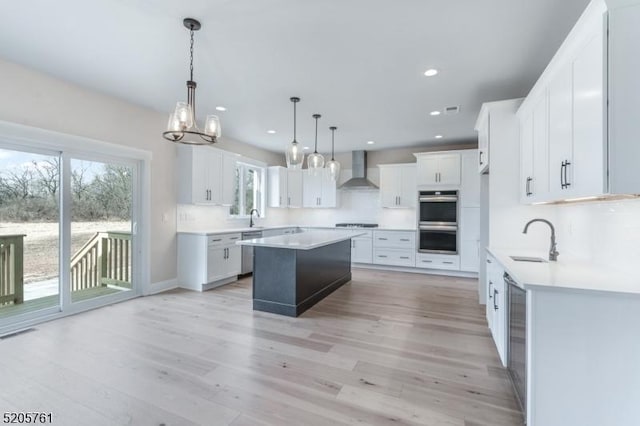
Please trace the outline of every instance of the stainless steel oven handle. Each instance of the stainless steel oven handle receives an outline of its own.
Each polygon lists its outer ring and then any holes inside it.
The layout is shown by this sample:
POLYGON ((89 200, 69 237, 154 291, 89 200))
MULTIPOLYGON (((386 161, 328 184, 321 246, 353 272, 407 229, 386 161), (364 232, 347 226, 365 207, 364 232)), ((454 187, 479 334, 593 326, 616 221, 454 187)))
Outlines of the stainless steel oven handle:
POLYGON ((419 197, 419 202, 456 202, 458 201, 458 197, 456 196, 423 196, 419 197))
POLYGON ((424 231, 457 231, 458 227, 454 225, 446 226, 429 226, 421 225, 420 227, 419 225, 419 230, 424 231))

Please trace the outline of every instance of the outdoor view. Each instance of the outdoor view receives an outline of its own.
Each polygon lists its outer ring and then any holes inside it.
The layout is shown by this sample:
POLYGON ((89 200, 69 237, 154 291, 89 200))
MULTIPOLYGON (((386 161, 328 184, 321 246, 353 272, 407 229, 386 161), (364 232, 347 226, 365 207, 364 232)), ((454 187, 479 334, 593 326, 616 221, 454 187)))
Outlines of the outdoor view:
MULTIPOLYGON (((61 242, 59 219, 60 215, 60 157, 0 149, 0 316, 58 305, 59 279, 59 249, 61 242)), ((132 183, 132 168, 125 166, 78 160, 71 160, 70 180, 71 186, 71 288, 73 301, 89 298, 131 287, 130 282, 132 183)))

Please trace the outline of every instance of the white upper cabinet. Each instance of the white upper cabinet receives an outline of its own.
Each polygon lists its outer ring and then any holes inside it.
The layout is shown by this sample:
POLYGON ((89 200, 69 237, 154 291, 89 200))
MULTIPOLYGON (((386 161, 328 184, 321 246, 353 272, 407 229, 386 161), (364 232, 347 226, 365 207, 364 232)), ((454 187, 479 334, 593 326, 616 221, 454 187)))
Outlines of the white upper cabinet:
POLYGON ((461 155, 462 169, 461 167, 462 180, 460 189, 461 193, 460 201, 461 207, 480 207, 480 176, 477 172, 476 167, 476 163, 478 160, 478 155, 476 150, 467 150, 461 151, 461 155))
POLYGON ((301 170, 291 170, 287 169, 287 206, 293 208, 299 208, 303 206, 303 176, 301 170))
POLYGON ((481 110, 479 124, 477 128, 478 136, 478 143, 477 160, 478 172, 481 174, 486 172, 489 168, 489 161, 490 125, 490 112, 481 110))
POLYGON ((178 188, 178 199, 180 203, 214 205, 232 205, 235 191, 236 156, 214 148, 199 146, 179 146, 178 151, 178 170, 180 170, 178 188))
POLYGON ((572 117, 573 111, 572 64, 567 62, 551 80, 548 88, 549 146, 549 167, 550 197, 555 198, 563 198, 561 192, 570 187, 571 183, 564 183, 572 180, 568 173, 567 164, 572 165, 573 138, 573 121, 572 117))
POLYGON ((461 166, 460 155, 457 153, 419 153, 415 155, 417 159, 417 185, 422 186, 461 185, 461 166))
POLYGON ((411 163, 409 164, 401 164, 379 165, 380 171, 380 200, 382 208, 415 208, 417 197, 416 174, 416 165, 411 163))
POLYGON ((302 191, 303 207, 308 208, 335 208, 337 204, 336 183, 331 178, 328 169, 324 169, 316 171, 311 171, 307 169, 302 171, 302 183, 303 181, 302 191))
POLYGON ((288 176, 287 169, 283 167, 275 166, 268 168, 268 193, 269 207, 278 208, 284 208, 288 207, 288 176))
POLYGON ((279 208, 298 208, 303 207, 303 170, 291 170, 284 167, 275 166, 268 169, 269 206, 279 208))
POLYGON ((590 4, 524 102, 519 110, 521 155, 520 198, 523 203, 560 201, 612 195, 640 194, 640 168, 636 167, 640 152, 637 136, 640 132, 640 122, 637 118, 637 112, 640 107, 640 81, 637 77, 640 67, 637 42, 640 36, 640 5, 621 4, 608 11, 604 0, 594 0, 590 4))

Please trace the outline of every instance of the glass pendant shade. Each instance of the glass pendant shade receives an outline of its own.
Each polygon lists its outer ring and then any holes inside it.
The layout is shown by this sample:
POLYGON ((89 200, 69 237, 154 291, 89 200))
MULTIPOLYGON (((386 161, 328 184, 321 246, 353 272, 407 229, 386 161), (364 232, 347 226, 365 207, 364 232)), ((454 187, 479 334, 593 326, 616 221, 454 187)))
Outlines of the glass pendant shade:
POLYGON ((315 129, 315 146, 314 153, 309 155, 307 161, 307 165, 310 170, 314 175, 317 174, 318 170, 323 168, 325 160, 323 156, 317 152, 318 134, 318 120, 322 116, 319 114, 314 114, 312 117, 316 120, 315 129))
POLYGON ((340 175, 341 167, 340 163, 338 161, 331 159, 333 160, 331 160, 327 162, 325 167, 329 170, 330 177, 334 182, 338 181, 340 175))
POLYGON ((328 129, 330 129, 332 133, 332 153, 331 160, 326 163, 326 167, 329 171, 331 179, 335 182, 337 182, 340 176, 341 166, 339 162, 334 159, 335 137, 335 131, 338 127, 332 126, 328 129))
MULTIPOLYGON (((185 102, 177 102, 174 112, 173 116, 177 126, 180 131, 185 130, 191 128, 193 125, 193 112, 191 107, 192 106, 185 102)), ((170 130, 175 130, 173 129, 167 129, 170 130)))
POLYGON ((316 171, 323 168, 325 162, 324 157, 320 154, 316 152, 313 152, 315 153, 309 155, 307 159, 307 164, 309 169, 316 171))
POLYGON ((294 140, 288 147, 286 151, 286 159, 287 167, 293 169, 301 169, 304 161, 304 153, 299 144, 294 140))
POLYGON ((293 104, 294 108, 293 110, 294 114, 293 121, 294 125, 293 132, 293 140, 288 146, 285 152, 287 168, 294 169, 301 169, 304 161, 304 153, 302 149, 298 143, 296 139, 296 105, 301 99, 297 97, 291 97, 290 100, 293 104))
POLYGON ((214 136, 218 139, 221 135, 221 127, 219 118, 215 115, 209 115, 206 117, 204 133, 210 136, 214 136))

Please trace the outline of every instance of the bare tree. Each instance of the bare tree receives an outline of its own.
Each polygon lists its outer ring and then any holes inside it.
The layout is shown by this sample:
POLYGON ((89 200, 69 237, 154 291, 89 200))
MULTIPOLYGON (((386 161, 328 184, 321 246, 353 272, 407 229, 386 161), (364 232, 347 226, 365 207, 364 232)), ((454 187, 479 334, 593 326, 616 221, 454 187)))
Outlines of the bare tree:
POLYGON ((4 171, 2 176, 0 176, 0 191, 3 195, 3 198, 16 199, 25 199, 33 195, 33 189, 34 173, 31 167, 24 164, 22 167, 4 171))
POLYGON ((85 182, 86 174, 88 167, 82 163, 80 167, 74 167, 71 173, 71 189, 73 194, 78 201, 84 198, 89 190, 90 186, 90 182, 85 182))
POLYGON ((52 157, 54 158, 39 162, 31 161, 38 176, 38 183, 45 192, 53 198, 55 198, 59 187, 59 177, 60 161, 58 157, 52 157))

